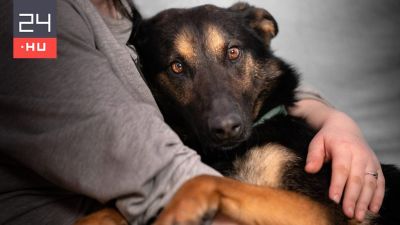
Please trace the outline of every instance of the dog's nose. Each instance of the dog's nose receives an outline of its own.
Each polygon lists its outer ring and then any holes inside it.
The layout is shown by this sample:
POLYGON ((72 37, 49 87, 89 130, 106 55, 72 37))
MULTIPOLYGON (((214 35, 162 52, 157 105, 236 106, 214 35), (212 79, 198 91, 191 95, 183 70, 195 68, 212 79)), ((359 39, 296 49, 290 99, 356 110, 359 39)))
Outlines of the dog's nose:
POLYGON ((230 114, 228 115, 223 117, 219 117, 211 119, 209 123, 209 127, 212 135, 215 138, 222 141, 232 139, 238 138, 241 133, 242 129, 242 125, 241 120, 239 115, 235 114, 230 114))

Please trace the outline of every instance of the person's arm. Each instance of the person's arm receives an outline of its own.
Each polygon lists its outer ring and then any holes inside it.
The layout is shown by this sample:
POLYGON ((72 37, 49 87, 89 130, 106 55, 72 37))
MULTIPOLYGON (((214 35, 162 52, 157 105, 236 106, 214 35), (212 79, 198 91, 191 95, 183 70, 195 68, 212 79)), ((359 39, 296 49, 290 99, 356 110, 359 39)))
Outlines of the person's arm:
POLYGON ((336 202, 341 201, 344 192, 343 205, 343 209, 346 215, 361 220, 365 217, 365 214, 368 209, 375 213, 379 211, 383 200, 385 188, 385 181, 380 164, 375 154, 369 147, 356 123, 346 114, 335 109, 328 104, 317 95, 304 92, 299 94, 299 100, 295 106, 289 109, 289 113, 292 115, 305 118, 308 123, 314 128, 319 130, 310 144, 307 158, 306 171, 310 173, 315 173, 319 171, 324 162, 332 160, 332 178, 329 193, 330 198, 336 202), (378 179, 365 173, 378 171, 378 179))
POLYGON ((201 174, 220 175, 215 171, 201 162, 199 156, 192 150, 185 147, 174 132, 165 124, 154 102, 142 101, 143 90, 149 91, 146 86, 139 92, 131 91, 115 73, 108 60, 97 48, 92 29, 76 6, 67 1, 58 1, 58 58, 54 60, 13 60, 11 53, 11 30, 0 38, 2 43, 10 43, 10 47, 4 52, 0 64, 1 73, 0 92, 0 151, 58 186, 90 197, 102 202, 118 199, 117 206, 132 224, 143 224, 158 212, 161 207, 167 202, 182 183, 191 178, 201 174))

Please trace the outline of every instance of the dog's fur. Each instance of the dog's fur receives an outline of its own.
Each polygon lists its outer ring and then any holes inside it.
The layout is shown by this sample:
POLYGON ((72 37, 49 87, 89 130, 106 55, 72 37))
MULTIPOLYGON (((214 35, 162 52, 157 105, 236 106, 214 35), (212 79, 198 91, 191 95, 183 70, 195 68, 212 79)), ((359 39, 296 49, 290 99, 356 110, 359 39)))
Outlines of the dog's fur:
MULTIPOLYGON (((305 195, 322 204, 327 206, 330 210, 332 224, 345 224, 349 222, 338 205, 332 202, 327 195, 330 182, 330 165, 325 165, 320 172, 314 175, 304 173, 304 168, 308 145, 315 133, 302 119, 283 115, 277 116, 254 127, 252 126, 262 115, 278 105, 291 106, 295 103, 294 91, 298 84, 298 75, 287 63, 274 55, 270 48, 270 41, 278 32, 278 26, 273 17, 266 10, 239 3, 227 9, 209 5, 188 9, 172 9, 164 11, 152 18, 143 22, 132 38, 141 60, 143 73, 168 123, 190 147, 197 150, 205 163, 211 165, 226 175, 245 182, 288 190, 305 195), (233 118, 239 125, 239 132, 233 135, 224 136, 213 128, 233 118), (233 48, 240 50, 238 59, 230 60, 228 56, 237 52, 229 52, 233 48), (182 72, 176 74, 171 66, 178 65, 182 72)), ((363 224, 400 224, 399 216, 395 211, 396 205, 399 201, 400 183, 399 171, 392 166, 382 165, 387 182, 386 183, 386 196, 379 216, 370 215, 363 224)))
MULTIPOLYGON (((278 26, 274 19, 266 10, 250 6, 244 3, 238 3, 227 9, 208 5, 187 9, 172 9, 164 11, 152 18, 142 22, 138 29, 134 31, 130 41, 135 45, 141 60, 143 74, 154 95, 167 123, 175 130, 186 144, 198 151, 204 162, 212 166, 224 174, 242 182, 217 178, 204 177, 196 178, 184 185, 161 215, 156 224, 199 224, 206 214, 217 210, 244 224, 284 224, 288 225, 313 224, 358 224, 355 220, 347 219, 340 207, 328 198, 331 171, 329 163, 325 165, 318 174, 307 174, 304 169, 308 146, 315 133, 302 119, 286 115, 278 115, 255 126, 254 125, 264 114, 280 104, 286 107, 292 106, 296 101, 294 91, 298 84, 298 75, 290 65, 274 55, 270 48, 270 40, 278 34, 278 26), (260 201, 253 201, 247 193, 258 194, 260 201), (262 187, 247 186, 242 183, 251 183, 262 187)), ((400 183, 400 172, 394 166, 382 165, 386 180, 386 195, 379 215, 368 214, 362 225, 391 225, 400 224, 400 220, 396 210, 399 201, 400 183)))

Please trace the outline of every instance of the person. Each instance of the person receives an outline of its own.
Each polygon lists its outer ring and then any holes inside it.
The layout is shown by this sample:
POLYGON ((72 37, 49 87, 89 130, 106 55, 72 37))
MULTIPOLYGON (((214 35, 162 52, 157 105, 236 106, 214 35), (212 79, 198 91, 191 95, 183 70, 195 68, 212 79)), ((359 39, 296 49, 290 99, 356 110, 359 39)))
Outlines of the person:
MULTIPOLYGON (((126 44, 134 25, 129 17, 137 16, 132 2, 127 0, 93 0, 89 1, 67 0, 57 0, 58 59, 54 60, 13 60, 11 46, 12 0, 0 2, 3 12, 0 16, 1 35, 0 64, 1 75, 0 90, 0 206, 0 224, 71 224, 77 219, 99 208, 104 203, 114 204, 132 224, 144 224, 154 217, 185 181, 202 174, 221 176, 217 171, 202 163, 198 155, 182 143, 174 132, 165 124, 152 96, 136 66, 137 56, 132 45, 126 44)), ((343 209, 346 215, 361 220, 367 211, 378 212, 384 196, 384 178, 377 158, 364 139, 359 128, 351 118, 327 104, 318 95, 302 90, 298 91, 299 102, 289 110, 292 115, 301 116, 319 131, 310 144, 305 170, 311 173, 317 172, 325 161, 332 161, 332 180, 329 192, 330 197, 338 203, 343 198, 343 209), (378 180, 366 173, 379 172, 378 180)))

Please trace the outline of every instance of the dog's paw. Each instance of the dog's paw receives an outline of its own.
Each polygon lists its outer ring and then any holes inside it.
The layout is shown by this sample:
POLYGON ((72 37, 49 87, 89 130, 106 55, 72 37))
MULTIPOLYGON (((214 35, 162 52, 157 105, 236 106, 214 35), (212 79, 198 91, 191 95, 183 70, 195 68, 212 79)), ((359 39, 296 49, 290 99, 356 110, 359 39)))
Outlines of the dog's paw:
POLYGON ((216 213, 216 210, 209 210, 211 209, 204 210, 197 206, 190 204, 183 204, 180 206, 175 206, 163 212, 158 218, 155 223, 155 225, 198 225, 211 224, 216 213))
POLYGON ((218 195, 215 191, 212 176, 199 176, 187 182, 180 188, 171 201, 161 213, 154 225, 191 225, 210 224, 217 212, 219 199, 218 195))
POLYGON ((75 225, 128 225, 128 223, 124 217, 117 211, 115 209, 107 208, 93 213, 87 216, 80 219, 73 224, 75 225))

